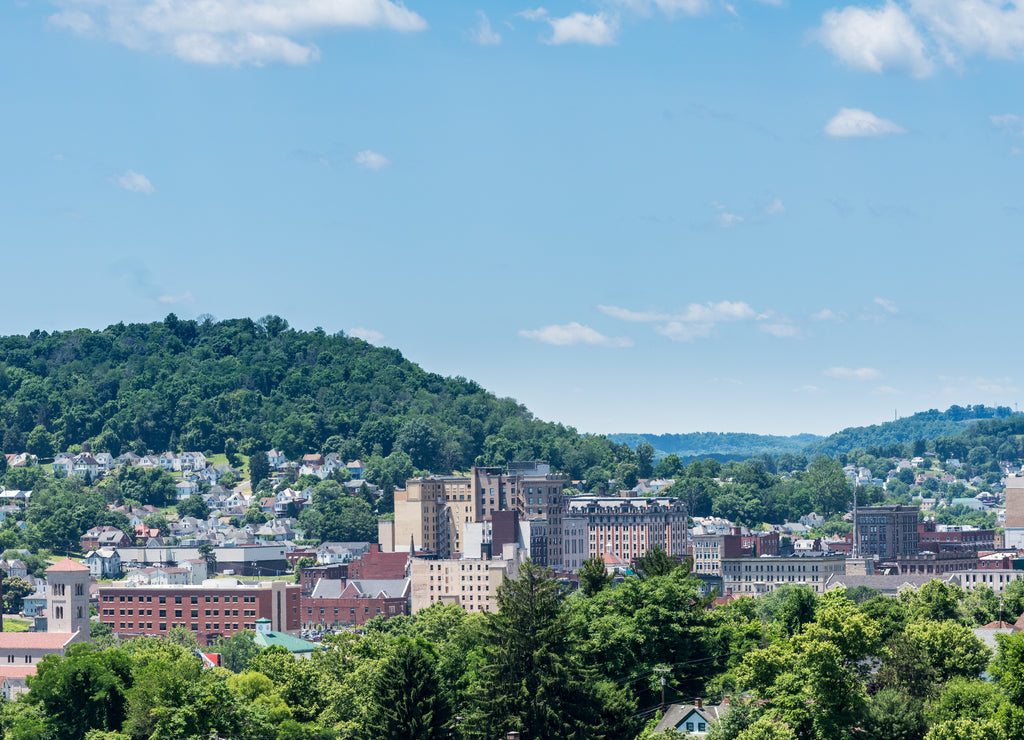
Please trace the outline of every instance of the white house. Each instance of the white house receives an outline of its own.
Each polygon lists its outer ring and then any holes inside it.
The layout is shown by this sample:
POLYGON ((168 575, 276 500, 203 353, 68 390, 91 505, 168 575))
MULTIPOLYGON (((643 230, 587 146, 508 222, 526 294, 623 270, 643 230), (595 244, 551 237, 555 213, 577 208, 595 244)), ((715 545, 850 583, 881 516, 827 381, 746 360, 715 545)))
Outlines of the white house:
POLYGON ((85 558, 85 562, 88 567, 92 576, 96 578, 115 578, 121 574, 121 559, 116 549, 112 547, 101 547, 88 553, 85 558))

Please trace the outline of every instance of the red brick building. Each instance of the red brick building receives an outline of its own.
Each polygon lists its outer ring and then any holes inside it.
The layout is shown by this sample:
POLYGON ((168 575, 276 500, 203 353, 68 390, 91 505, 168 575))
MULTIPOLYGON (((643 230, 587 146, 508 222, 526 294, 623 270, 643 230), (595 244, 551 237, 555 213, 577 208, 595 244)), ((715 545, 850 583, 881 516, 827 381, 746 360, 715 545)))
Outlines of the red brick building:
POLYGON ((273 631, 298 635, 300 628, 300 585, 280 581, 244 582, 233 579, 219 579, 202 585, 181 585, 103 586, 98 591, 100 621, 111 626, 115 635, 122 638, 140 636, 166 636, 172 627, 181 626, 192 631, 201 645, 209 645, 221 637, 228 637, 240 630, 255 630, 255 621, 262 617, 270 619, 273 631))
POLYGON ((398 580, 384 579, 351 580, 347 581, 321 579, 312 594, 301 598, 301 621, 304 628, 319 628, 357 627, 377 616, 389 617, 409 614, 410 590, 410 579, 403 578, 398 580))
POLYGON ((300 574, 300 580, 302 596, 307 596, 312 593, 318 581, 322 579, 335 580, 347 580, 349 573, 349 563, 335 563, 333 564, 308 566, 301 569, 300 574))
POLYGON ((406 578, 409 556, 408 552, 382 552, 380 544, 370 544, 369 551, 351 561, 349 568, 348 579, 398 580, 406 578))
POLYGON ((995 546, 995 530, 982 529, 953 525, 938 525, 933 521, 926 521, 918 524, 918 532, 921 551, 942 552, 973 552, 993 550, 995 546))

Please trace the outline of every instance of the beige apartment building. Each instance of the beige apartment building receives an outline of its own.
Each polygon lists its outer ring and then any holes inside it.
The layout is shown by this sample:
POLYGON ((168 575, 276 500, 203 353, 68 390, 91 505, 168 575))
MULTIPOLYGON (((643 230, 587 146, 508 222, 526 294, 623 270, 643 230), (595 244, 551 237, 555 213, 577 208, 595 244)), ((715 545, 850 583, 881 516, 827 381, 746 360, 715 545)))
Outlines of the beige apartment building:
POLYGON ((832 575, 845 575, 846 557, 811 556, 777 557, 776 556, 755 557, 721 558, 721 564, 724 590, 737 595, 759 596, 786 584, 810 586, 817 594, 824 593, 825 583, 832 575))
POLYGON ((406 488, 395 491, 394 547, 399 550, 407 549, 411 540, 417 550, 429 551, 445 558, 463 553, 467 548, 465 525, 480 522, 494 511, 516 511, 520 521, 543 520, 547 522, 544 546, 536 549, 542 556, 535 559, 538 564, 560 567, 562 559, 562 522, 564 477, 550 473, 550 464, 529 462, 525 463, 510 463, 508 474, 497 468, 473 468, 469 476, 438 476, 412 479, 406 482, 406 488))
POLYGON ((515 578, 523 558, 521 549, 512 543, 504 547, 501 559, 440 559, 412 558, 410 562, 411 610, 413 614, 436 603, 461 605, 467 612, 474 613, 497 610, 495 594, 505 577, 515 578))
POLYGON ((612 497, 581 496, 570 499, 567 516, 585 519, 587 523, 588 549, 587 557, 602 557, 606 552, 612 553, 628 563, 641 557, 654 547, 662 548, 667 554, 680 557, 687 554, 687 508, 676 499, 665 497, 612 497))

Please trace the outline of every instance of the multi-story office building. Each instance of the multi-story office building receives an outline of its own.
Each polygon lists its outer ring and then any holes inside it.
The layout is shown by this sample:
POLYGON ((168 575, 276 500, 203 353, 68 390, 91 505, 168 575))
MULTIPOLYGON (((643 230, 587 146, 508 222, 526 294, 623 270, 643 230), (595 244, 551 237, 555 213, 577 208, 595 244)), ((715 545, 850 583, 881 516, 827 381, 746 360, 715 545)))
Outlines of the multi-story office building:
POLYGON ((855 513, 855 529, 859 539, 858 548, 860 557, 873 557, 882 561, 893 561, 901 557, 917 555, 919 551, 918 516, 918 506, 888 505, 858 508, 855 513))
POLYGON ((816 556, 772 557, 755 557, 723 558, 721 562, 723 583, 726 593, 754 596, 771 591, 786 584, 811 586, 817 594, 823 593, 828 576, 845 574, 846 559, 842 557, 816 556))
POLYGON ((612 497, 580 496, 569 500, 567 516, 586 519, 588 532, 588 557, 602 557, 607 551, 629 563, 643 556, 650 548, 659 547, 671 556, 685 556, 687 551, 687 514, 685 506, 676 499, 664 497, 612 497))
POLYGON ((131 587, 114 585, 99 588, 99 620, 111 626, 114 634, 122 638, 140 636, 166 636, 172 627, 180 626, 192 631, 201 645, 208 645, 222 637, 228 637, 241 629, 255 630, 257 618, 270 618, 272 630, 297 635, 300 629, 300 585, 280 581, 244 582, 229 578, 204 581, 201 585, 143 585, 131 587))
POLYGON ((562 569, 566 571, 577 571, 582 565, 583 561, 590 557, 588 541, 588 525, 587 518, 566 514, 562 517, 562 569))
POLYGON ((518 513, 518 521, 544 520, 547 524, 544 542, 536 544, 534 560, 540 565, 560 566, 562 549, 561 530, 563 477, 551 473, 547 462, 509 463, 507 474, 500 468, 473 468, 469 477, 444 477, 418 478, 407 481, 406 488, 395 492, 394 548, 400 550, 407 549, 410 541, 415 543, 416 549, 433 553, 446 558, 465 552, 467 548, 465 526, 483 521, 492 513, 510 511, 518 513))
POLYGON ((473 613, 496 610, 495 592, 505 577, 515 578, 524 555, 515 543, 504 546, 502 558, 460 559, 441 559, 413 558, 410 563, 411 605, 412 613, 437 603, 461 605, 467 611, 473 613))
POLYGON ((922 550, 934 552, 970 552, 989 551, 995 548, 995 531, 966 525, 948 525, 938 524, 932 521, 918 523, 919 546, 922 550))

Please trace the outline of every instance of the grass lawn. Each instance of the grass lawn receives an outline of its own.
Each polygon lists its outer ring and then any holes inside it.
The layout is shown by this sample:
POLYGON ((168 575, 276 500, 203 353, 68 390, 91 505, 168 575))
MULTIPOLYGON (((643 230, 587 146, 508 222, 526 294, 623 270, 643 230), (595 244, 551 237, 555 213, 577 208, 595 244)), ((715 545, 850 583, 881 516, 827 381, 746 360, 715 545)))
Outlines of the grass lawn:
POLYGON ((9 632, 27 632, 32 621, 30 620, 7 616, 5 615, 3 619, 3 630, 9 632))

